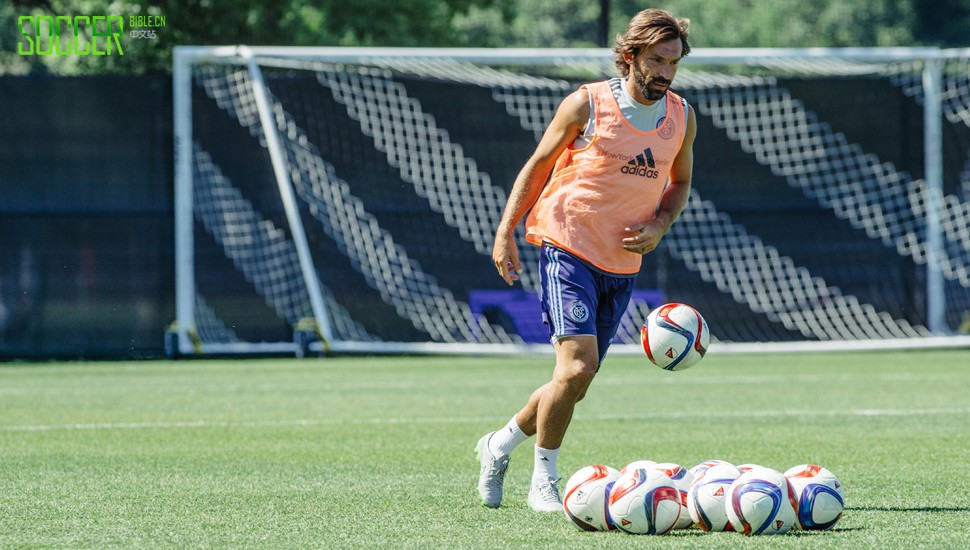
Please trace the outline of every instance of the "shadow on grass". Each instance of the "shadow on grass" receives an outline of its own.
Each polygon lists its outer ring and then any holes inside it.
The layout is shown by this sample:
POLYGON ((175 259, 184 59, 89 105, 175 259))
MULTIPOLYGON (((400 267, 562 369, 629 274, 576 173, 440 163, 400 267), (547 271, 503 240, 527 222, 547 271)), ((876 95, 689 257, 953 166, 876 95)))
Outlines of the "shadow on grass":
POLYGON ((864 526, 860 527, 844 527, 846 528, 835 526, 837 527, 827 530, 798 530, 792 529, 786 534, 787 536, 802 537, 824 536, 834 534, 868 530, 869 528, 864 526))
MULTIPOLYGON (((829 530, 814 530, 806 531, 793 529, 787 532, 786 536, 805 537, 826 536, 835 533, 844 533, 856 531, 865 531, 869 528, 864 527, 849 527, 845 528, 839 527, 829 530)), ((676 530, 666 533, 665 536, 676 537, 707 537, 712 534, 696 528, 681 530, 676 530)), ((734 533, 731 531, 724 531, 724 533, 734 533)))
POLYGON ((864 512, 868 511, 885 512, 970 512, 970 506, 958 507, 944 507, 928 506, 926 507, 847 507, 846 511, 860 511, 864 512))

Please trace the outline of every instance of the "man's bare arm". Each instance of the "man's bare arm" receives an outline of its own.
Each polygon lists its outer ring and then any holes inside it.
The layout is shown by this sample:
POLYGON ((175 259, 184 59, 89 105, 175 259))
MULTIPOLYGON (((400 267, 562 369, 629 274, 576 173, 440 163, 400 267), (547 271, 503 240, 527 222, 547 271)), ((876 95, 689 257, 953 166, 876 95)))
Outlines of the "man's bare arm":
POLYGON ((517 248, 513 238, 515 228, 530 210, 540 195, 559 156, 581 133, 589 118, 589 97, 587 89, 583 88, 566 97, 560 105, 555 116, 543 135, 533 155, 528 159, 515 180, 495 236, 492 255, 493 262, 500 275, 510 286, 516 278, 515 273, 522 271, 517 248))

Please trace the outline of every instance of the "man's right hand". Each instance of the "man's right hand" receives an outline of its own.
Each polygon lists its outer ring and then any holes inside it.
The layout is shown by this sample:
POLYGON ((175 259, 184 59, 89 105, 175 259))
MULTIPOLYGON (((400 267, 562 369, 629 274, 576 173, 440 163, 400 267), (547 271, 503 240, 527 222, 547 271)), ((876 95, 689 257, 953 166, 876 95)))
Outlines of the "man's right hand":
POLYGON ((517 274, 522 272, 516 244, 512 238, 497 238, 493 248, 492 256, 493 262, 500 275, 510 287, 519 278, 517 274))

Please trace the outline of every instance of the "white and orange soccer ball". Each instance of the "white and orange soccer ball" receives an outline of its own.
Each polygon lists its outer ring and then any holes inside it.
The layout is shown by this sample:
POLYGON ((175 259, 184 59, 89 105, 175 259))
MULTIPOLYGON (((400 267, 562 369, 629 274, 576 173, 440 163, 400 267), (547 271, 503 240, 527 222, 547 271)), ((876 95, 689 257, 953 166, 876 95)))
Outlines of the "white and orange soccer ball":
POLYGON ((727 461, 716 459, 711 459, 699 463, 689 469, 690 473, 693 475, 695 484, 698 481, 705 471, 714 466, 721 465, 725 465, 734 466, 734 464, 727 461))
POLYGON ((654 468, 657 464, 656 462, 651 460, 642 459, 640 460, 636 460, 628 464, 621 469, 620 472, 621 475, 633 470, 641 468, 644 469, 650 469, 654 468))
POLYGON ((844 509, 843 489, 842 485, 836 476, 826 468, 812 464, 804 464, 788 469, 784 474, 793 487, 798 504, 798 522, 795 529, 814 530, 827 530, 833 528, 840 518, 844 509))
POLYGON ((730 486, 742 474, 736 467, 728 463, 722 463, 713 465, 701 472, 691 485, 688 492, 687 504, 688 512, 692 520, 701 530, 711 532, 728 531, 733 530, 728 520, 726 508, 727 497, 730 486))
POLYGON ((755 468, 761 468, 764 467, 758 464, 750 463, 746 463, 744 464, 736 465, 737 468, 742 474, 755 468))
POLYGON ((797 521, 797 502, 793 487, 782 473, 772 469, 762 467, 752 469, 739 476, 729 487, 726 504, 728 518, 734 530, 745 535, 768 535, 783 534, 791 530, 797 521))
POLYGON ((679 520, 681 509, 681 501, 679 492, 670 478, 658 469, 637 468, 629 470, 615 481, 609 496, 609 513, 617 528, 628 534, 661 535, 671 531, 679 520))
POLYGON ((608 500, 610 491, 615 481, 620 477, 620 473, 612 467, 597 464, 584 467, 572 475, 566 483, 563 501, 563 509, 566 516, 579 528, 588 531, 607 531, 616 529, 608 511, 608 500))
POLYGON ((706 354, 710 340, 710 335, 707 324, 702 315, 694 308, 688 305, 679 303, 668 303, 653 310, 648 316, 641 329, 641 344, 650 361, 660 368, 671 371, 685 370, 697 364, 706 354))
POLYGON ((673 529, 685 529, 692 526, 693 522, 687 508, 688 491, 694 479, 694 477, 687 468, 675 463, 658 463, 653 467, 663 472, 672 480, 680 495, 682 508, 679 520, 675 525, 673 529))

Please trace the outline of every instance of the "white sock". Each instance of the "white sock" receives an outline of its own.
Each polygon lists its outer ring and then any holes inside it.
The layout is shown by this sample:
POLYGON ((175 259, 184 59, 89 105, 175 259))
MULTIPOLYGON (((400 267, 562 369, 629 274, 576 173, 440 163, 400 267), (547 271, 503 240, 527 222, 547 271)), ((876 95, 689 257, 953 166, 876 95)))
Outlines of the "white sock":
POLYGON ((558 479, 557 466, 557 461, 559 448, 553 449, 545 449, 535 445, 535 459, 533 476, 532 477, 533 481, 545 481, 549 479, 558 479))
POLYGON ((496 456, 511 455, 516 446, 529 438, 519 427, 514 416, 513 416, 506 426, 494 433, 488 442, 488 447, 491 453, 496 456))

